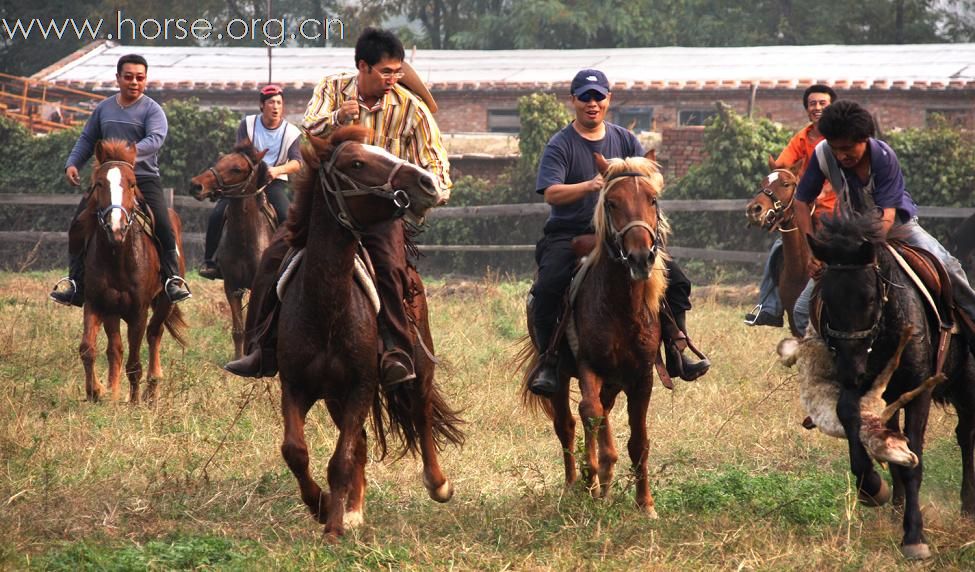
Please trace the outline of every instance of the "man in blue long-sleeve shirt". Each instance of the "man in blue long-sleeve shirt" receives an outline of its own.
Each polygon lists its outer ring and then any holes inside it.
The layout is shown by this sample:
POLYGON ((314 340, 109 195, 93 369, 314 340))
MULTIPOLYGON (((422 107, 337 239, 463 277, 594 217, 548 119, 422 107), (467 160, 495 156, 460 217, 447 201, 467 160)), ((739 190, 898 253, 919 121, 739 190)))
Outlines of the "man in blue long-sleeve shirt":
MULTIPOLYGON (((154 217, 165 291, 171 301, 180 302, 191 295, 178 271, 179 252, 161 185, 158 163, 158 154, 167 136, 168 126, 166 116, 159 104, 144 94, 147 76, 147 62, 141 55, 129 54, 118 59, 116 79, 120 90, 118 94, 103 101, 93 111, 65 164, 65 177, 72 186, 80 186, 79 169, 91 158, 97 141, 104 139, 118 139, 135 143, 137 150, 135 173, 138 186, 154 217)), ((81 306, 83 302, 84 247, 86 238, 80 230, 79 215, 84 209, 88 199, 87 193, 75 213, 69 232, 69 276, 58 283, 51 293, 51 299, 63 304, 81 306)))

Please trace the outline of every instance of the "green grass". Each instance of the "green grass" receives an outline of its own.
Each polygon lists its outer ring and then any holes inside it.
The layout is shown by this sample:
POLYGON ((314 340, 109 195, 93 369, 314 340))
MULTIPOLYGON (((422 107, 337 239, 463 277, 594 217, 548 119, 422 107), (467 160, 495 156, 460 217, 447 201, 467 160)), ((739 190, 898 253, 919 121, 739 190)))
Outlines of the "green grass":
MULTIPOLYGON (((679 382, 674 392, 655 386, 649 418, 651 486, 659 519, 637 511, 625 445, 628 434, 624 397, 607 419, 622 454, 608 499, 594 499, 579 485, 565 490, 560 449, 548 420, 525 411, 520 402, 520 375, 510 363, 522 335, 528 282, 439 280, 428 283, 432 324, 440 366, 437 380, 453 406, 463 409, 467 446, 444 450, 440 461, 457 488, 455 498, 444 506, 430 501, 422 485, 418 459, 369 461, 366 523, 334 543, 327 542, 297 495, 297 485, 278 452, 282 435, 277 380, 246 381, 224 374, 219 366, 232 355, 226 306, 219 283, 194 282, 194 299, 184 305, 191 328, 189 348, 164 340, 161 397, 157 405, 133 407, 123 402, 86 403, 78 351, 82 312, 53 306, 45 295, 56 274, 0 274, 0 383, 5 390, 0 423, 0 569, 77 570, 252 570, 365 569, 810 570, 911 569, 899 556, 900 514, 890 507, 866 510, 854 502, 844 442, 801 429, 796 376, 776 363, 773 347, 786 330, 744 328, 739 321, 753 294, 730 287, 697 290, 689 323, 696 342, 714 361, 712 373, 694 384, 679 382)), ((959 517, 960 464, 952 411, 934 408, 929 421, 922 500, 927 534, 936 558, 925 567, 964 570, 975 568, 975 526, 959 517)), ((321 482, 337 435, 322 406, 310 413, 307 431, 313 475, 321 482)), ((105 371, 103 338, 98 363, 100 377, 105 371)))

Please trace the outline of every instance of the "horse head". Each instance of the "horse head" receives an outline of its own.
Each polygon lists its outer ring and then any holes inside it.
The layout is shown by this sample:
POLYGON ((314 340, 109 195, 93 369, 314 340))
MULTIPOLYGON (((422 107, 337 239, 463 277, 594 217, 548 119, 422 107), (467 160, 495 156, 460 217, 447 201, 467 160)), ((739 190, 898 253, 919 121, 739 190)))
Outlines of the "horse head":
POLYGON ((866 372, 868 357, 878 336, 888 296, 888 282, 881 273, 878 255, 883 249, 884 235, 879 217, 872 215, 861 215, 826 217, 816 235, 807 237, 813 255, 824 264, 824 272, 818 284, 823 307, 820 333, 836 356, 836 368, 845 384, 858 386, 866 372))
POLYGON ((212 166, 191 179, 190 194, 199 201, 211 198, 242 197, 254 194, 269 181, 268 166, 262 160, 268 150, 257 151, 249 139, 245 139, 236 145, 230 153, 220 155, 212 166))
POLYGON ((780 229, 783 224, 791 223, 794 215, 793 207, 798 178, 804 163, 804 159, 790 166, 780 168, 770 156, 769 165, 771 172, 763 180, 760 190, 746 206, 745 213, 749 225, 756 226, 770 232, 780 229))
POLYGON ((101 140, 96 143, 95 152, 97 163, 92 173, 89 208, 93 209, 98 222, 113 244, 122 244, 132 223, 137 201, 140 196, 136 181, 134 166, 137 154, 135 143, 118 140, 101 140))
POLYGON ((591 256, 598 258, 604 250, 614 259, 626 265, 633 280, 647 280, 657 261, 662 241, 668 227, 659 211, 658 199, 663 187, 663 178, 656 163, 645 157, 607 160, 596 152, 595 159, 597 168, 606 183, 599 196, 593 219, 598 243, 591 256))
POLYGON ((393 218, 405 216, 416 221, 422 220, 428 210, 446 202, 450 192, 442 189, 439 179, 430 172, 395 156, 382 148, 365 143, 368 130, 360 126, 351 126, 338 129, 327 139, 308 136, 309 144, 302 149, 305 162, 317 178, 337 219, 344 225, 355 230, 393 218))

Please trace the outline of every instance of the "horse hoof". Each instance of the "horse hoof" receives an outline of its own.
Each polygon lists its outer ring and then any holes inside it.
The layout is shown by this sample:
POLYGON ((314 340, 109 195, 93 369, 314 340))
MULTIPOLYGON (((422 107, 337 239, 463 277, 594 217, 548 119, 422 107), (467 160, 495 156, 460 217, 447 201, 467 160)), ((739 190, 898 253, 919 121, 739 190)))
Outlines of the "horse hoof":
POLYGON ((347 511, 343 516, 343 524, 345 528, 352 529, 362 525, 364 521, 364 516, 363 511, 359 510, 355 511, 347 511))
POLYGON ((659 518, 658 514, 655 509, 654 505, 643 505, 638 508, 646 515, 647 518, 655 520, 659 518))
POLYGON ((885 480, 881 479, 880 482, 880 489, 873 495, 868 494, 861 489, 858 493, 858 501, 865 506, 872 507, 878 507, 887 503, 891 497, 891 491, 885 480))
POLYGON ((927 544, 923 543, 917 543, 919 544, 904 545, 901 547, 901 551, 904 557, 909 560, 925 560, 931 558, 932 554, 927 544))
POLYGON ((454 488, 452 482, 448 480, 446 480, 440 487, 434 488, 428 488, 428 493, 431 499, 440 503, 445 503, 451 500, 454 493, 454 488))

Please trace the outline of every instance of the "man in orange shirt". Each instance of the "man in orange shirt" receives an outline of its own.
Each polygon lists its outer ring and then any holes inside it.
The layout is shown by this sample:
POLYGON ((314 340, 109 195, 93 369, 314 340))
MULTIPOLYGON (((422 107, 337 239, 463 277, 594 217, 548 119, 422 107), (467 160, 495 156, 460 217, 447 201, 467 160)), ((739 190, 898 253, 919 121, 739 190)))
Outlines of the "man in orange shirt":
MULTIPOLYGON (((814 148, 824 139, 818 129, 818 123, 824 109, 836 100, 836 94, 832 88, 821 84, 815 84, 806 89, 803 95, 803 105, 811 123, 795 134, 775 161, 776 168, 787 168, 803 160, 803 164, 798 174, 800 180, 814 155, 814 148)), ((751 312, 745 315, 744 322, 748 325, 763 325, 780 327, 784 325, 783 315, 785 310, 782 306, 777 288, 778 274, 777 270, 782 265, 777 261, 782 255, 782 240, 779 236, 773 243, 767 258, 760 287, 760 301, 751 312)), ((822 193, 817 197, 815 210, 818 216, 832 212, 835 206, 836 196, 828 181, 824 184, 822 193)))

